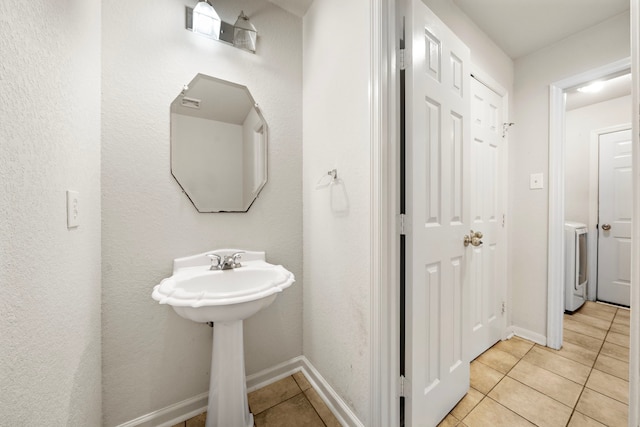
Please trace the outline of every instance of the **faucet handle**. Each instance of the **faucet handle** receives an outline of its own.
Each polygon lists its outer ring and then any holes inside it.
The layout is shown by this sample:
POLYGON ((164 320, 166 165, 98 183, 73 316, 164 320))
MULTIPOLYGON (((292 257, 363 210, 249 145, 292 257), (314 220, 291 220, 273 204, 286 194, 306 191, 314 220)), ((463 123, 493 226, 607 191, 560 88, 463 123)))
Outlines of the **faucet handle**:
POLYGON ((242 254, 246 253, 244 251, 240 251, 233 254, 231 258, 232 258, 234 265, 234 267, 241 267, 241 263, 240 262, 242 255, 242 254))
POLYGON ((210 270, 214 270, 220 268, 222 264, 222 258, 220 255, 213 253, 207 253, 209 254, 205 254, 211 259, 211 265, 210 270), (215 265, 214 263, 215 260, 215 265))

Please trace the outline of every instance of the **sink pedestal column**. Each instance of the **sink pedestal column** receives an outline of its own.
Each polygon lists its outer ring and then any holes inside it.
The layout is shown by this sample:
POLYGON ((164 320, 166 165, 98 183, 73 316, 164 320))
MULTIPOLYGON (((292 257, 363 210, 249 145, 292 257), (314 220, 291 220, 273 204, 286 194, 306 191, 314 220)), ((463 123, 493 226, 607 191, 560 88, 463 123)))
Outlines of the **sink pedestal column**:
POLYGON ((213 344, 210 385, 208 403, 208 410, 206 420, 206 427, 252 427, 254 423, 253 416, 249 411, 246 387, 243 341, 243 320, 224 322, 215 322, 213 330, 213 344))

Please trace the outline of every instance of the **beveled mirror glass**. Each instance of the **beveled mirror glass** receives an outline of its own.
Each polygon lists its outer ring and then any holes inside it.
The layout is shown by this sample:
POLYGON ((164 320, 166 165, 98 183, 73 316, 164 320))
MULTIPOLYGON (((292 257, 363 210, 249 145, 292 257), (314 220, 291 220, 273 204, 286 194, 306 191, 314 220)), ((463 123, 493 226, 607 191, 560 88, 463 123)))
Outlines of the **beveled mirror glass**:
POLYGON ((247 87, 199 73, 183 90, 171 104, 171 173, 199 212, 247 212, 267 181, 267 125, 247 87))

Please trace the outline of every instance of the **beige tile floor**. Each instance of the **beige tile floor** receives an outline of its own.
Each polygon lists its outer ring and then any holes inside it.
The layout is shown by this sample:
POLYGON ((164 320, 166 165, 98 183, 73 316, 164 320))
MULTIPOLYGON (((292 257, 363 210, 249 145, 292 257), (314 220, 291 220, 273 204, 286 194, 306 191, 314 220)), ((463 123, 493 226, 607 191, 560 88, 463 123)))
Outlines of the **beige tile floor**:
POLYGON ((627 426, 628 404, 629 310, 588 301, 582 308, 573 314, 564 316, 564 342, 561 350, 556 351, 517 337, 498 343, 481 355, 471 363, 471 388, 467 394, 439 425, 443 426, 474 427, 483 426, 491 427, 544 426, 557 427, 627 426))
MULTIPOLYGON (((254 422, 256 427, 340 427, 340 424, 301 372, 295 374, 249 394, 248 398, 250 410, 254 415, 254 422)), ((177 425, 173 427, 205 427, 206 412, 177 425)))
MULTIPOLYGON (((628 392, 629 310, 591 302, 587 302, 578 312, 564 317, 564 342, 562 350, 556 351, 517 337, 496 344, 471 363, 471 387, 466 395, 439 425, 441 426, 476 427, 481 426, 492 427, 545 426, 556 427, 627 426, 628 392)), ((301 373, 297 373, 262 389, 249 393, 249 405, 254 417, 256 427, 339 427, 339 423, 301 373)), ((206 412, 173 427, 205 427, 206 412)))

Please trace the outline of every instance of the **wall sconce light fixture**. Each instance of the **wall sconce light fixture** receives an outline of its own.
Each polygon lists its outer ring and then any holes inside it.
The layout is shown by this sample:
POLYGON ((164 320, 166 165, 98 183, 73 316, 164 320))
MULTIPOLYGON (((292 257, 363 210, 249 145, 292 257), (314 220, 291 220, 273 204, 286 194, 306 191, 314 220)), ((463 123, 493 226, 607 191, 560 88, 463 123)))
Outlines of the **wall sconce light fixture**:
POLYGON ((250 51, 254 53, 256 49, 257 31, 254 25, 250 21, 248 17, 247 17, 242 10, 234 25, 234 37, 233 42, 236 47, 250 51))
POLYGON ((211 4, 206 0, 199 0, 198 2, 192 11, 192 31, 207 37, 214 39, 219 39, 221 20, 219 16, 211 4))
POLYGON ((256 49, 257 35, 257 30, 242 10, 234 25, 229 24, 221 19, 213 7, 210 0, 199 0, 194 8, 186 7, 186 20, 185 25, 187 30, 192 31, 200 35, 229 44, 241 49, 255 53, 256 49))

